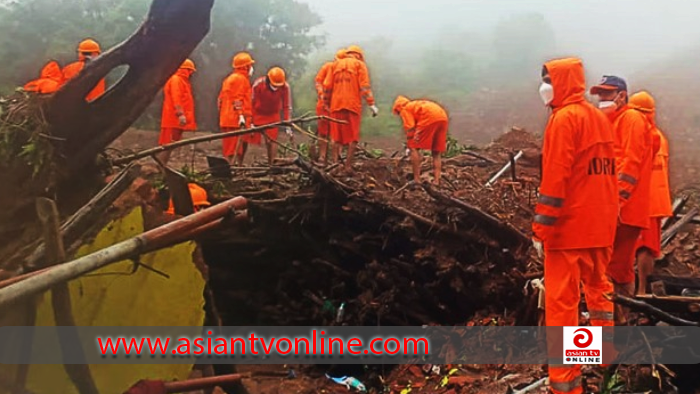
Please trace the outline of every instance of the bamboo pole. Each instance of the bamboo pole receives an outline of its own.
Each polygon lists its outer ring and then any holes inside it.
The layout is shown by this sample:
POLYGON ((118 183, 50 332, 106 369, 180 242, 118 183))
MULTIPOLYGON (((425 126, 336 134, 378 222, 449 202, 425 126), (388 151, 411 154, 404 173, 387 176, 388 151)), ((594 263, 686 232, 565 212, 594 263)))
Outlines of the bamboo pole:
MULTIPOLYGON (((46 247, 46 260, 49 266, 63 263, 66 259, 64 247, 59 227, 59 217, 55 202, 46 198, 40 198, 36 200, 37 213, 44 229, 44 239, 46 247)), ((56 326, 76 327, 73 312, 70 291, 67 282, 61 282, 52 287, 52 308, 56 326)), ((99 394, 88 364, 64 364, 64 368, 71 381, 81 394, 99 394)), ((61 341, 61 352, 65 358, 70 353, 84 359, 83 349, 77 340, 78 345, 68 346, 70 342, 64 337, 61 341)), ((75 330, 70 336, 78 336, 75 330)))
POLYGON ((165 247, 169 245, 166 241, 172 242, 182 235, 226 216, 232 211, 245 209, 248 201, 242 197, 236 197, 220 204, 172 222, 88 255, 40 273, 25 280, 11 285, 0 290, 0 308, 8 306, 31 295, 38 294, 51 288, 57 284, 69 281, 85 274, 126 259, 132 258, 159 247, 165 247))
POLYGON ((159 153, 192 144, 211 141, 218 140, 230 137, 240 136, 262 131, 272 127, 287 126, 291 127, 294 123, 305 123, 323 119, 331 122, 340 123, 348 123, 345 121, 336 119, 325 116, 303 116, 286 121, 283 121, 256 127, 228 132, 219 133, 186 139, 152 148, 141 151, 134 154, 116 159, 112 161, 112 165, 119 165, 123 164, 159 153))

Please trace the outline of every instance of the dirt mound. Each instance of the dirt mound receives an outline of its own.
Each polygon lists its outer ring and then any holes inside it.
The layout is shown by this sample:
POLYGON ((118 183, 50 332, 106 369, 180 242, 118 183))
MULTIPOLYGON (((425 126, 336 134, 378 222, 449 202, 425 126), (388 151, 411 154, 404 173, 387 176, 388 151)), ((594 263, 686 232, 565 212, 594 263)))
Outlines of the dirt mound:
POLYGON ((508 149, 530 149, 540 147, 537 138, 532 134, 518 127, 513 127, 510 131, 502 135, 493 141, 492 145, 498 147, 508 149))

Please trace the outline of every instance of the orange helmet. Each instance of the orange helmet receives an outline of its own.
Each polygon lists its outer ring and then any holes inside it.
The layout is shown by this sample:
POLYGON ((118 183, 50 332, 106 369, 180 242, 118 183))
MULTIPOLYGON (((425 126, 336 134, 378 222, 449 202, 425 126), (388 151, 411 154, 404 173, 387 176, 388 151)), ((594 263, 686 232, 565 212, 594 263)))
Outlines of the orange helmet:
POLYGON ((401 95, 399 95, 396 99, 393 105, 392 112, 396 113, 394 114, 399 114, 410 100, 406 97, 401 95))
POLYGON ((233 68, 242 68, 246 67, 255 63, 255 62, 251 56, 251 55, 245 52, 241 52, 237 54, 236 54, 233 59, 233 68))
POLYGON ((205 206, 210 206, 211 204, 207 199, 207 193, 203 188, 196 184, 190 183, 188 185, 189 189, 192 199, 194 207, 205 206))
POLYGON ((655 112, 655 101, 653 97, 649 93, 645 91, 641 91, 631 96, 629 102, 630 106, 641 111, 646 112, 655 112))
MULTIPOLYGON (((207 199, 207 193, 203 188, 198 185, 193 183, 189 183, 188 186, 192 200, 195 211, 197 211, 199 207, 206 206, 210 206, 211 204, 207 199)), ((172 197, 169 202, 169 207, 166 212, 170 214, 175 214, 175 213, 172 197)))
POLYGON ((335 56, 335 60, 339 60, 343 59, 347 57, 347 50, 345 49, 341 49, 337 51, 335 56))
POLYGON ((283 69, 279 67, 273 67, 268 71, 267 76, 269 81, 272 86, 276 87, 280 87, 286 84, 286 77, 285 73, 283 69))
POLYGON ((348 54, 355 54, 359 55, 360 59, 363 60, 364 60, 364 53, 362 49, 357 45, 351 45, 346 50, 348 54))
POLYGON ((196 69, 195 65, 193 61, 189 59, 187 59, 181 64, 180 68, 183 69, 188 69, 194 71, 196 71, 196 69))
POLYGON ((101 49, 98 43, 95 41, 91 39, 86 39, 81 42, 80 43, 77 50, 82 53, 101 53, 101 49))

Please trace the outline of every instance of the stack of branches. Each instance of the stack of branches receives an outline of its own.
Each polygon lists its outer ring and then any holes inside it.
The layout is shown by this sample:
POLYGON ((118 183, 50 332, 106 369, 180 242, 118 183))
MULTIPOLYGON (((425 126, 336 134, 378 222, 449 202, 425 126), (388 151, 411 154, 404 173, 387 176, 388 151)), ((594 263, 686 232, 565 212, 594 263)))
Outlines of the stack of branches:
MULTIPOLYGON (((475 314, 508 314, 511 321, 536 324, 528 320, 522 293, 526 272, 539 269, 528 254, 529 238, 507 219, 526 215, 517 205, 495 215, 470 202, 458 198, 450 186, 436 188, 426 183, 407 187, 401 175, 401 158, 360 160, 352 177, 337 177, 303 159, 267 170, 256 167, 234 169, 234 178, 224 181, 229 194, 249 198, 250 227, 224 230, 203 240, 203 251, 211 273, 210 279, 224 323, 230 325, 262 324, 279 325, 347 324, 352 325, 370 325, 463 324, 475 314), (345 302, 343 313, 338 309, 345 302)), ((476 181, 477 175, 458 167, 466 174, 451 181, 454 187, 471 178, 475 196, 477 187, 489 194, 503 192, 521 200, 528 197, 503 184, 488 191, 476 181)), ((480 205, 498 206, 508 199, 501 199, 497 204, 480 202, 480 205)), ((454 169, 448 163, 446 173, 454 169)))

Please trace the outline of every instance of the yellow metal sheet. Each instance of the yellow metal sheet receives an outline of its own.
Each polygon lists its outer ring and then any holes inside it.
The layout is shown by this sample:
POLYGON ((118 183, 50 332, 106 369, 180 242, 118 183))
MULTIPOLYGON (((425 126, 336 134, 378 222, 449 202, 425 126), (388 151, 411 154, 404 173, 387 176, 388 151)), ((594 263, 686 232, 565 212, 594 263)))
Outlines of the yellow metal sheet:
MULTIPOLYGON (((142 256, 140 262, 168 274, 169 279, 142 268, 132 274, 133 262, 125 261, 114 264, 70 282, 73 311, 78 326, 202 326, 204 322, 204 304, 203 293, 205 281, 193 262, 194 242, 188 242, 142 256)), ((140 379, 186 380, 193 365, 154 365, 91 365, 92 374, 100 393, 121 393, 140 379)), ((143 232, 143 222, 141 209, 137 208, 124 217, 111 223, 102 230, 91 244, 81 247, 76 258, 115 244, 143 232)), ((32 365, 29 370, 27 389, 38 394, 61 393, 69 394, 78 393, 61 365, 32 365)), ((43 296, 38 308, 36 326, 55 326, 49 292, 43 296)), ((14 380, 16 366, 2 365, 0 375, 5 382, 14 380)), ((14 320, 19 322, 22 314, 18 311, 14 320)))

